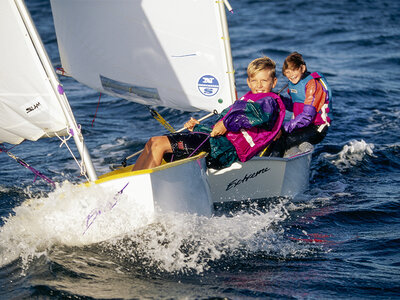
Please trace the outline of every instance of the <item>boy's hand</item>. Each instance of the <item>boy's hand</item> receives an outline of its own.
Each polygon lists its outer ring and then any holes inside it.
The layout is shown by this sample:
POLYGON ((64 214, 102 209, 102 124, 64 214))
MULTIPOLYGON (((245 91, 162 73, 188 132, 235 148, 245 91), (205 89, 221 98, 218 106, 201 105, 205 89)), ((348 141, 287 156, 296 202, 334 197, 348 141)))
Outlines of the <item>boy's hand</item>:
POLYGON ((218 122, 217 122, 214 126, 210 135, 211 135, 211 137, 219 136, 220 135, 224 135, 227 131, 227 130, 222 120, 218 122))
POLYGON ((187 122, 185 123, 184 127, 188 129, 189 131, 193 131, 194 126, 198 124, 199 124, 201 123, 197 120, 193 118, 192 118, 187 122))

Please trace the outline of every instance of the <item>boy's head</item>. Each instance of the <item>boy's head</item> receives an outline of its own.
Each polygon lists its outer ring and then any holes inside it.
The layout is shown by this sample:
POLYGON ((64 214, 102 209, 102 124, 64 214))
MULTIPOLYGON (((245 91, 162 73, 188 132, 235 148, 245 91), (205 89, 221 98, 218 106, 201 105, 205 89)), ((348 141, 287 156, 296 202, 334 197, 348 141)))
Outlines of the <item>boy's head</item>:
POLYGON ((297 84, 301 79, 303 75, 307 70, 306 64, 302 56, 302 55, 297 52, 293 52, 286 58, 283 64, 282 71, 283 75, 289 79, 293 84, 297 84))
POLYGON ((276 86, 277 81, 276 74, 276 65, 274 61, 267 57, 262 57, 254 60, 248 65, 247 72, 248 75, 247 82, 250 89, 253 94, 262 93, 266 93, 271 92, 272 88, 276 86))

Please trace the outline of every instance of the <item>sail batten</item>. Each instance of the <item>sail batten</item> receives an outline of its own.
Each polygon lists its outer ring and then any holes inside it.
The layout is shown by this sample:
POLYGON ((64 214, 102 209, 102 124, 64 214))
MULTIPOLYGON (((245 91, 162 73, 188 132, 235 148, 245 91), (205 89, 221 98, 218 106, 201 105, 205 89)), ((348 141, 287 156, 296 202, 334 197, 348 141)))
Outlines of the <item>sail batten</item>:
POLYGON ((220 9, 218 2, 209 0, 198 1, 194 0, 100 0, 95 2, 88 0, 51 0, 52 9, 62 64, 64 69, 78 81, 96 90, 142 104, 162 106, 188 111, 203 110, 213 111, 215 109, 219 111, 228 106, 234 101, 234 82, 228 62, 232 58, 227 56, 226 42, 221 38, 227 35, 222 23, 227 21, 221 15, 224 11, 220 9))

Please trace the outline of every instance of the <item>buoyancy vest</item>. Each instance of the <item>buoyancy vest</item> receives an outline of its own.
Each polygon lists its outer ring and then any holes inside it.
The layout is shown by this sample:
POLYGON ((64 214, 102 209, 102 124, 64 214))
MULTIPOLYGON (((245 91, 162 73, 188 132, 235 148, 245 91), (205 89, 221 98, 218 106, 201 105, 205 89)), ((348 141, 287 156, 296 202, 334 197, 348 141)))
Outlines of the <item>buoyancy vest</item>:
POLYGON ((289 92, 293 102, 293 111, 294 117, 303 112, 304 104, 306 96, 306 87, 307 83, 311 80, 316 80, 320 83, 322 88, 325 93, 325 97, 324 102, 320 107, 315 107, 317 111, 317 114, 313 122, 315 125, 319 125, 324 124, 328 126, 330 125, 332 118, 331 113, 328 117, 328 113, 332 110, 332 95, 331 90, 324 76, 318 72, 314 72, 302 79, 296 84, 289 82, 288 86, 289 92))
POLYGON ((258 153, 262 151, 272 140, 277 134, 281 128, 284 119, 285 113, 285 107, 279 95, 272 93, 265 93, 255 94, 248 92, 239 100, 252 101, 256 101, 261 99, 265 97, 271 97, 276 100, 279 106, 279 114, 277 119, 273 127, 270 131, 260 127, 254 127, 247 129, 242 128, 239 132, 228 132, 226 135, 227 139, 233 144, 236 150, 238 157, 240 161, 244 162, 250 159, 258 153))

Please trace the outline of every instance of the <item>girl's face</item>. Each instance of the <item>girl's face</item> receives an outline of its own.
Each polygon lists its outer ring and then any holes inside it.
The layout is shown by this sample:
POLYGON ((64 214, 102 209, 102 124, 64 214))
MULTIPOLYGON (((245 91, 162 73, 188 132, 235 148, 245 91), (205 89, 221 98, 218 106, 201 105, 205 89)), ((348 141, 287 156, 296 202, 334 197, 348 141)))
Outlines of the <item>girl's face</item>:
POLYGON ((263 70, 258 72, 246 80, 250 89, 253 94, 262 93, 268 93, 275 87, 277 82, 277 78, 272 78, 270 72, 270 70, 263 70))
POLYGON ((306 69, 306 66, 304 65, 303 64, 300 68, 296 69, 287 69, 283 75, 289 79, 289 81, 293 83, 293 84, 297 84, 301 79, 306 69))

